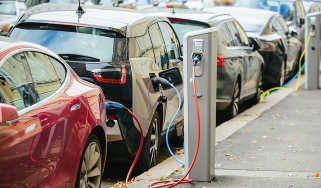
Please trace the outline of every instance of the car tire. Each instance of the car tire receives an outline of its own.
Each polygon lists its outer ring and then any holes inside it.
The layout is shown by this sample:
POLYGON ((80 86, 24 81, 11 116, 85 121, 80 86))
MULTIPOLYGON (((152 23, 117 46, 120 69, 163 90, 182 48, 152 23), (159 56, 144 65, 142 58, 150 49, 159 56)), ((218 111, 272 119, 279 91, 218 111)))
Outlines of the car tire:
POLYGON ((239 80, 235 83, 232 96, 232 101, 229 107, 228 108, 227 112, 229 117, 232 118, 236 116, 239 112, 240 94, 240 84, 239 80))
POLYGON ((262 70, 259 72, 259 76, 257 82, 257 91, 254 98, 253 97, 254 101, 253 101, 255 104, 260 102, 262 90, 263 84, 263 74, 262 70))
POLYGON ((136 170, 144 170, 144 171, 149 169, 157 164, 159 160, 159 156, 161 143, 161 121, 160 117, 159 112, 156 111, 154 114, 150 124, 149 130, 145 138, 144 139, 144 143, 141 154, 140 159, 137 165, 139 169, 136 170))
POLYGON ((286 62, 282 61, 280 69, 279 81, 280 82, 276 85, 282 87, 285 81, 285 76, 286 72, 285 67, 285 63, 286 62))
POLYGON ((86 187, 95 188, 99 188, 101 184, 102 174, 102 151, 100 142, 97 136, 93 135, 90 135, 87 141, 80 161, 79 166, 76 184, 75 188, 88 188, 86 187))

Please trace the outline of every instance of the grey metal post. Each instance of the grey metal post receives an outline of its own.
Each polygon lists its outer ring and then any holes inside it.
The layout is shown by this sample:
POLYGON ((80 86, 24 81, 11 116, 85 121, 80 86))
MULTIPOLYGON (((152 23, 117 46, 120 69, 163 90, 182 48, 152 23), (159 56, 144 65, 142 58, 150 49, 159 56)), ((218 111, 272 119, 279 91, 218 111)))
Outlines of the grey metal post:
POLYGON ((197 124, 196 107, 193 96, 192 73, 192 68, 193 64, 192 59, 192 53, 195 48, 196 41, 197 42, 203 41, 203 57, 197 72, 196 82, 197 88, 201 121, 201 133, 200 146, 197 160, 193 168, 188 177, 196 181, 210 181, 214 175, 215 157, 214 155, 215 147, 216 110, 216 97, 217 63, 217 46, 218 42, 217 29, 215 28, 208 29, 189 33, 184 36, 184 118, 184 127, 185 163, 186 171, 192 162, 196 146, 197 136, 197 124))
POLYGON ((312 13, 307 15, 306 18, 306 23, 305 28, 306 26, 305 41, 307 44, 308 40, 308 36, 310 31, 312 30, 311 40, 306 52, 305 57, 306 66, 305 70, 306 74, 305 79, 305 88, 309 90, 312 90, 319 89, 320 85, 320 69, 321 41, 321 12, 317 12, 319 13, 312 13))

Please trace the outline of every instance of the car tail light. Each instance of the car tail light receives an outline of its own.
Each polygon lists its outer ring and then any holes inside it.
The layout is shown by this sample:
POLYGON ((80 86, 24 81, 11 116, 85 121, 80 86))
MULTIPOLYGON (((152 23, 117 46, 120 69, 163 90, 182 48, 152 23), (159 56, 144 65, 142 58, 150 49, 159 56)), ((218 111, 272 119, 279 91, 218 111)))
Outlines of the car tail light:
POLYGON ((171 21, 175 21, 174 22, 176 21, 177 22, 188 22, 188 20, 179 18, 167 18, 171 21))
POLYGON ((276 49, 274 44, 270 42, 264 42, 259 50, 260 51, 275 51, 275 49, 276 49))
POLYGON ((100 72, 95 72, 93 73, 93 77, 99 82, 103 83, 118 84, 125 84, 127 79, 126 72, 126 70, 125 66, 122 66, 121 71, 121 77, 120 79, 108 78, 103 78, 103 77, 100 72))
POLYGON ((217 58, 217 67, 223 67, 224 65, 224 56, 222 55, 218 55, 217 58))
POLYGON ((167 4, 166 7, 167 8, 174 8, 172 6, 167 4))

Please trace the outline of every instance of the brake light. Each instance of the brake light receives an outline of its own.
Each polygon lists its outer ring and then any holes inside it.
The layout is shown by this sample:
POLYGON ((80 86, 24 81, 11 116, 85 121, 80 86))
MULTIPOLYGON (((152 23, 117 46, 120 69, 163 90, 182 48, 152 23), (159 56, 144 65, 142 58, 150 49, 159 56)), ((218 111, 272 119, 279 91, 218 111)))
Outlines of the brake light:
POLYGON ((99 73, 94 72, 93 75, 94 78, 99 82, 103 83, 118 84, 125 84, 127 79, 126 73, 126 69, 125 66, 122 66, 121 73, 121 78, 119 79, 111 79, 103 78, 101 74, 99 73))
POLYGON ((222 55, 218 55, 217 58, 217 67, 223 67, 224 65, 224 56, 222 55))
POLYGON ((172 6, 167 4, 166 7, 167 8, 174 8, 172 6))
POLYGON ((171 21, 182 22, 188 22, 188 20, 179 18, 167 18, 171 21))

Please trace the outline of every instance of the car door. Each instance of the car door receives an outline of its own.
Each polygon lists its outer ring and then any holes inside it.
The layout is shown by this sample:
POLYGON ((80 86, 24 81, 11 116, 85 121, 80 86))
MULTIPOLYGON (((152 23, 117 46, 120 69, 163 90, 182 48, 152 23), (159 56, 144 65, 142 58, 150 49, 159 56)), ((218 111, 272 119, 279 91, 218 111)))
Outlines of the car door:
MULTIPOLYGON (((182 59, 180 59, 181 55, 180 46, 179 41, 175 33, 170 25, 166 22, 159 22, 158 24, 163 37, 163 39, 165 46, 165 52, 168 58, 169 64, 168 70, 165 70, 165 72, 160 72, 160 76, 164 77, 172 83, 179 91, 181 96, 183 96, 183 84, 182 80, 183 74, 183 66, 182 59)), ((178 102, 179 102, 178 97, 175 91, 171 88, 165 88, 164 93, 167 98, 167 106, 163 130, 165 130, 169 124, 174 114, 177 110, 178 102)), ((183 112, 182 114, 181 110, 179 116, 175 119, 174 124, 178 123, 178 122, 182 121, 183 117, 183 112)), ((181 107, 183 104, 183 99, 181 102, 181 107)))
POLYGON ((39 182, 39 176, 49 173, 49 167, 45 165, 39 160, 39 156, 33 152, 35 147, 39 142, 39 137, 42 133, 41 121, 31 109, 39 101, 39 97, 35 90, 25 57, 23 53, 19 53, 8 57, 3 63, 0 68, 0 87, 1 103, 5 103, 16 107, 19 113, 19 120, 13 123, 6 125, 0 125, 0 164, 1 168, 0 173, 0 187, 11 187, 15 185, 19 187, 24 187, 27 185, 31 187, 37 187, 39 182))
POLYGON ((253 51, 253 48, 250 46, 248 38, 245 32, 242 27, 238 22, 234 22, 234 24, 239 33, 240 45, 242 49, 243 49, 245 54, 244 57, 246 62, 247 68, 247 75, 248 93, 249 95, 253 94, 257 92, 257 82, 260 72, 260 68, 259 61, 257 57, 257 51, 253 51))
POLYGON ((248 95, 250 86, 249 85, 249 81, 250 79, 248 67, 249 67, 249 57, 247 53, 244 50, 241 45, 241 42, 240 35, 235 25, 235 21, 233 20, 232 20, 228 22, 228 26, 232 36, 234 42, 234 46, 231 50, 234 57, 232 58, 235 59, 240 64, 241 82, 241 93, 240 95, 241 99, 246 96, 248 95))

